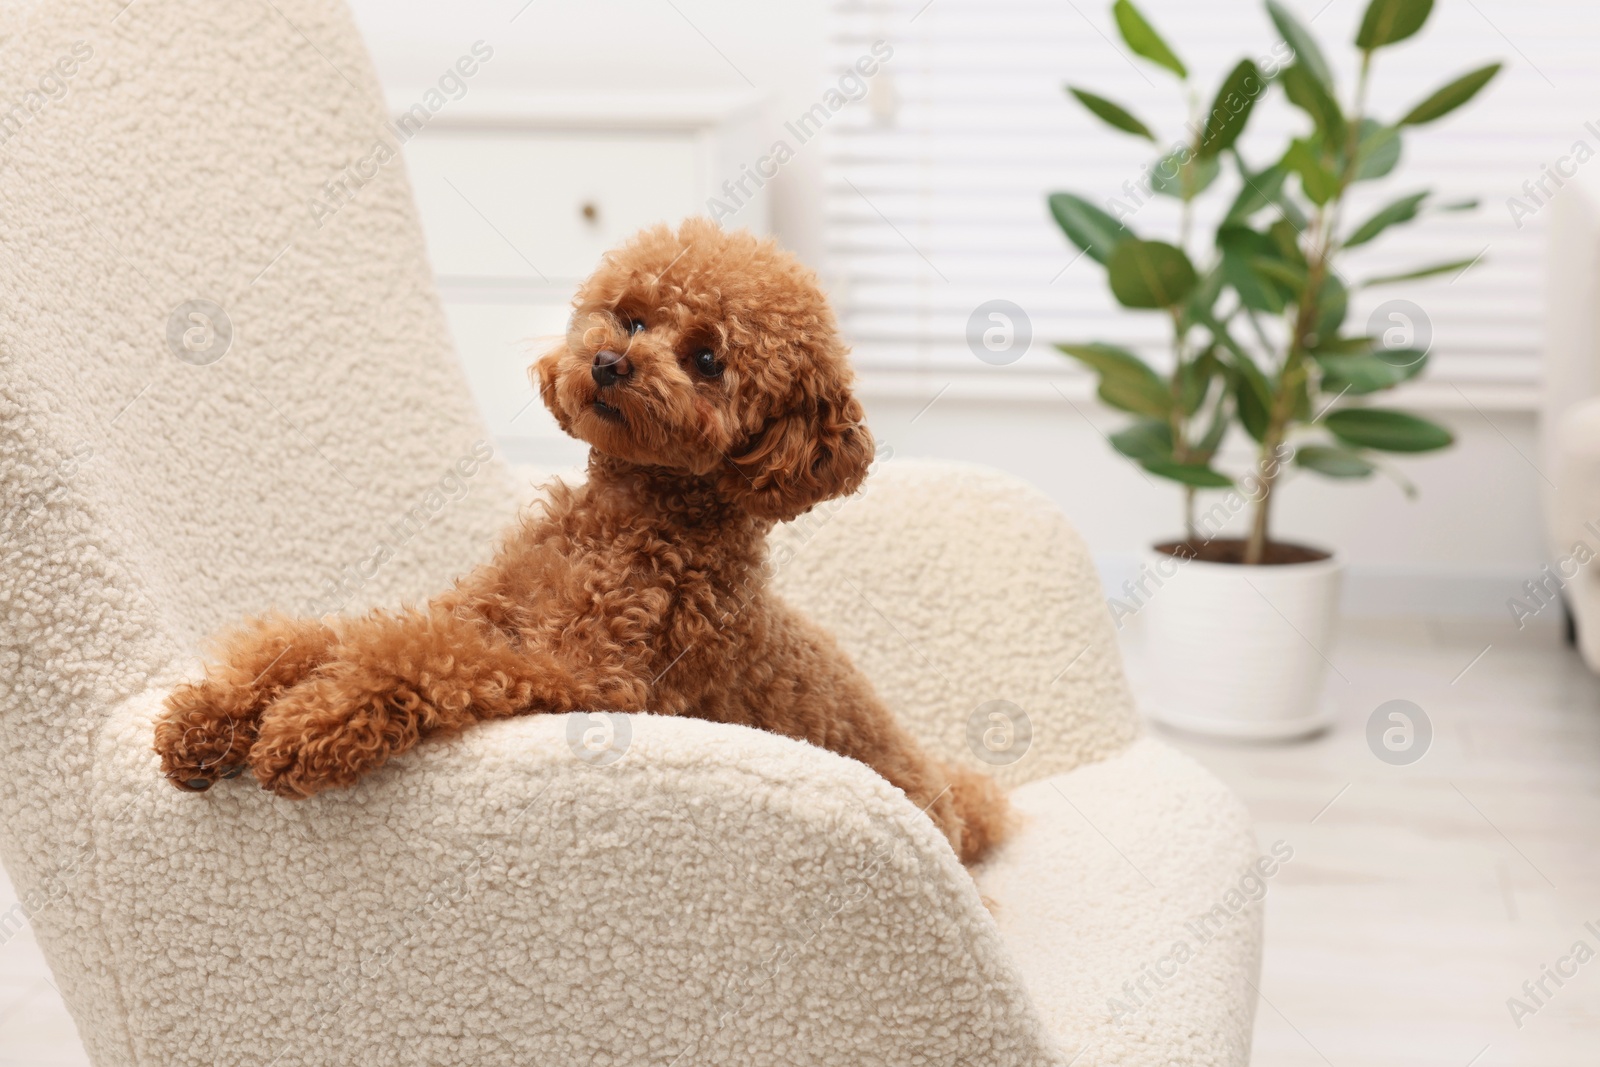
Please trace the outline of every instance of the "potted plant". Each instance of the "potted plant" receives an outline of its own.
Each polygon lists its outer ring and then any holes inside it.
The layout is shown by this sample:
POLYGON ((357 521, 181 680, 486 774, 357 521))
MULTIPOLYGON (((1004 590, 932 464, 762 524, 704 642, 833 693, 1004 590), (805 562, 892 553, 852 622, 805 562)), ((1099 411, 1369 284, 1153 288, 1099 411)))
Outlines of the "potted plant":
MULTIPOLYGON (((1421 373, 1428 354, 1400 329, 1372 335, 1347 326, 1351 290, 1463 272, 1474 260, 1427 265, 1353 283, 1340 270, 1345 254, 1432 210, 1466 210, 1476 202, 1435 205, 1428 191, 1411 191, 1362 219, 1347 218, 1346 202, 1356 186, 1388 177, 1399 162, 1404 132, 1439 119, 1472 99, 1500 70, 1497 62, 1461 75, 1394 119, 1368 101, 1369 73, 1382 50, 1419 32, 1431 12, 1432 0, 1370 0, 1356 38, 1360 73, 1347 102, 1309 28, 1275 0, 1266 9, 1283 42, 1262 65, 1244 58, 1227 74, 1207 110, 1197 111, 1185 64, 1129 0, 1116 0, 1112 14, 1129 49, 1173 77, 1189 110, 1184 134, 1149 170, 1145 195, 1173 197, 1180 207, 1179 233, 1171 243, 1135 234, 1126 201, 1111 200, 1111 212, 1065 191, 1049 196, 1049 210, 1069 240, 1105 269, 1112 294, 1124 308, 1159 314, 1171 322, 1171 354, 1161 370, 1126 348, 1102 343, 1062 343, 1056 347, 1097 374, 1100 400, 1135 417, 1110 443, 1150 474, 1177 482, 1184 491, 1184 537, 1154 547, 1130 593, 1145 622, 1150 659, 1160 667, 1150 711, 1173 725, 1235 737, 1290 737, 1313 731, 1325 722, 1318 705, 1342 564, 1332 551, 1273 540, 1271 509, 1285 472, 1292 468, 1340 479, 1362 479, 1387 468, 1380 454, 1425 452, 1450 445, 1450 431, 1415 415, 1369 404, 1368 399, 1421 373), (1238 144, 1258 101, 1277 86, 1308 121, 1276 159, 1258 166, 1246 160, 1238 144), (1193 235, 1197 205, 1206 195, 1231 197, 1205 247, 1193 235), (1222 469, 1222 450, 1235 426, 1248 438, 1255 460, 1247 471, 1222 469), (1235 518, 1247 522, 1247 536, 1222 536, 1235 518)), ((1067 89, 1084 107, 1117 131, 1162 145, 1152 129, 1122 106, 1079 86, 1067 89)))

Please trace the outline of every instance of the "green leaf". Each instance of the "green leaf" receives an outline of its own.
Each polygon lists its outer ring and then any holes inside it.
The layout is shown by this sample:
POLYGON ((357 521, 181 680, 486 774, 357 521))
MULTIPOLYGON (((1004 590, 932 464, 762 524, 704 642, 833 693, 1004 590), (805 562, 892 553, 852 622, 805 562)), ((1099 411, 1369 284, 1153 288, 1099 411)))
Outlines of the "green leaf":
POLYGON ((1140 462, 1171 460, 1173 442, 1170 424, 1162 419, 1145 418, 1137 421, 1128 427, 1109 436, 1110 442, 1119 453, 1140 462))
POLYGON ((1266 6, 1271 19, 1281 35, 1294 51, 1298 65, 1303 65, 1323 86, 1330 95, 1335 91, 1335 85, 1330 67, 1310 31, 1294 14, 1275 0, 1267 0, 1266 6))
POLYGON ((1480 200, 1473 198, 1438 205, 1434 210, 1440 212, 1462 212, 1476 210, 1480 205, 1480 200))
POLYGON ((1204 464, 1182 464, 1171 461, 1146 461, 1141 464, 1143 468, 1153 474, 1197 488, 1230 488, 1234 480, 1204 464))
POLYGON ((1420 192, 1397 200, 1384 207, 1359 226, 1343 244, 1346 249, 1370 242, 1390 226, 1409 221, 1417 217, 1422 204, 1430 194, 1426 192, 1420 192))
POLYGON ((1367 395, 1389 389, 1419 374, 1426 364, 1426 354, 1405 350, 1404 357, 1398 352, 1381 354, 1317 355, 1316 359, 1323 372, 1321 387, 1322 391, 1344 395, 1367 395))
POLYGON ((1298 292, 1283 274, 1293 272, 1294 268, 1275 260, 1260 257, 1225 254, 1223 260, 1231 284, 1244 307, 1274 315, 1281 314, 1298 292))
POLYGON ((1082 344, 1057 343, 1055 347, 1066 355, 1081 361, 1100 376, 1098 394, 1110 407, 1164 420, 1171 410, 1172 398, 1166 383, 1147 365, 1135 355, 1125 349, 1100 343, 1082 344))
POLYGON ((1254 175, 1243 169, 1241 160, 1241 188, 1223 221, 1222 225, 1232 225, 1246 222, 1250 217, 1274 202, 1280 194, 1288 172, 1281 164, 1275 164, 1254 175))
POLYGON ((1366 181, 1384 177, 1394 170, 1400 159, 1402 146, 1400 133, 1397 127, 1385 126, 1372 119, 1363 119, 1359 129, 1356 163, 1353 181, 1366 181))
POLYGON ((1300 176, 1303 191, 1308 199, 1319 206, 1326 204, 1337 193, 1338 179, 1321 161, 1319 150, 1311 142, 1304 139, 1296 139, 1283 157, 1282 164, 1300 176))
POLYGON ((1092 113, 1113 127, 1118 129, 1147 139, 1153 142, 1157 140, 1153 132, 1142 122, 1121 106, 1103 97, 1068 85, 1067 89, 1075 97, 1092 113))
POLYGON ((1420 125, 1433 122, 1468 102, 1500 71, 1502 64, 1497 62, 1473 71, 1449 83, 1415 106, 1399 121, 1399 125, 1420 125))
POLYGON ((1255 63, 1247 59, 1239 62, 1225 78, 1207 115, 1197 151, 1202 158, 1212 158, 1235 143, 1244 130, 1257 100, 1266 88, 1266 83, 1255 63))
POLYGON ((1424 367, 1429 355, 1428 351, 1412 348, 1392 348, 1376 347, 1372 353, 1373 357, 1386 364, 1403 372, 1405 378, 1415 377, 1424 367))
POLYGON ((1293 227, 1303 229, 1308 222, 1285 187, 1285 182, 1291 171, 1281 160, 1253 175, 1250 172, 1236 149, 1233 156, 1241 179, 1241 189, 1222 224, 1242 223, 1266 206, 1276 206, 1282 218, 1290 221, 1293 227))
POLYGON ((1182 364, 1177 373, 1181 408, 1186 415, 1192 415, 1198 410, 1208 394, 1212 378, 1221 372, 1221 364, 1209 349, 1197 357, 1182 364))
POLYGON ((1289 299, 1296 299, 1304 290, 1308 280, 1304 268, 1273 257, 1257 256, 1251 259, 1250 266, 1255 272, 1267 278, 1287 290, 1289 299))
POLYGON ((1268 228, 1268 233, 1274 240, 1278 248, 1280 257, 1286 261, 1305 270, 1308 264, 1299 244, 1300 230, 1287 220, 1279 219, 1268 228))
POLYGON ((1121 35, 1133 52, 1173 72, 1181 78, 1187 78, 1187 69, 1151 25, 1129 0, 1116 0, 1112 10, 1121 35))
POLYGON ((1291 225, 1296 232, 1302 232, 1310 225, 1310 221, 1291 193, 1290 189, 1286 186, 1274 202, 1280 215, 1280 219, 1291 225))
POLYGON ((1114 296, 1124 307, 1144 309, 1170 308, 1180 303, 1194 288, 1198 280, 1195 270, 1183 251, 1167 243, 1125 238, 1116 247, 1108 266, 1110 284, 1114 296))
POLYGON ((1225 278, 1247 308, 1274 314, 1281 313, 1304 282, 1304 275, 1295 268, 1281 261, 1277 244, 1272 237, 1241 226, 1224 226, 1218 230, 1217 243, 1222 252, 1222 267, 1225 278), (1257 260, 1266 260, 1265 269, 1258 269, 1257 260))
POLYGON ((1202 158, 1187 147, 1180 147, 1157 162, 1151 170, 1151 188, 1155 193, 1180 199, 1192 199, 1208 188, 1220 173, 1220 163, 1214 158, 1202 158))
POLYGON ((1171 405, 1170 396, 1163 387, 1159 399, 1153 392, 1130 380, 1111 378, 1101 379, 1096 394, 1106 406, 1136 414, 1164 417, 1171 405))
POLYGON ((1345 138, 1346 122, 1337 102, 1321 80, 1299 62, 1282 72, 1280 80, 1291 103, 1309 115, 1327 144, 1342 144, 1345 138))
POLYGON ((1333 478, 1364 478, 1374 473, 1376 467, 1356 453, 1347 449, 1331 446, 1308 445, 1299 447, 1295 454, 1295 462, 1299 466, 1333 478))
POLYGON ((1269 425, 1271 402, 1271 389, 1266 379, 1255 365, 1248 360, 1235 359, 1232 363, 1235 374, 1233 386, 1240 421, 1250 436, 1258 442, 1263 440, 1269 425))
POLYGON ((1361 50, 1368 51, 1405 40, 1419 31, 1429 16, 1433 5, 1432 0, 1371 0, 1363 18, 1355 43, 1361 50))
POLYGON ((1447 447, 1454 441, 1450 431, 1429 421, 1404 412, 1369 408, 1345 408, 1324 416, 1323 423, 1340 440, 1355 447, 1394 452, 1423 452, 1447 447))
POLYGON ((1226 285, 1220 263, 1204 274, 1189 296, 1185 305, 1181 321, 1182 328, 1186 329, 1190 327, 1209 323, 1215 305, 1226 285))
POLYGON ((1058 225, 1073 244, 1101 264, 1107 264, 1119 240, 1132 236, 1130 231, 1108 213, 1081 197, 1068 193, 1053 193, 1048 197, 1049 208, 1058 225))
MULTIPOLYGON (((1256 370, 1252 357, 1233 337, 1229 325, 1218 321, 1210 314, 1198 316, 1197 324, 1203 326, 1210 335, 1211 350, 1217 354, 1226 369, 1244 365, 1249 366, 1252 371, 1256 370)), ((1230 370, 1230 389, 1233 375, 1230 370)))
POLYGON ((1369 287, 1414 280, 1450 273, 1462 271, 1481 261, 1484 257, 1480 256, 1473 259, 1453 261, 1415 269, 1408 272, 1371 278, 1360 284, 1364 287, 1369 287))

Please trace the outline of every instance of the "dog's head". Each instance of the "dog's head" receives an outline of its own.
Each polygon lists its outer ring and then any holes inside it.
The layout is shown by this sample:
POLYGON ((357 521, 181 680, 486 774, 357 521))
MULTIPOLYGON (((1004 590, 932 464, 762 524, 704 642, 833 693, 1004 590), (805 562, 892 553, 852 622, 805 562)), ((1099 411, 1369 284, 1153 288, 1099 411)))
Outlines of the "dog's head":
POLYGON ((831 310, 812 273, 772 243, 743 232, 726 232, 707 219, 690 219, 675 232, 663 225, 644 231, 607 257, 580 289, 566 341, 536 362, 533 372, 544 400, 564 430, 613 458, 714 480, 723 498, 764 519, 788 520, 825 500, 856 490, 874 454, 861 407, 850 391, 851 371, 831 310))

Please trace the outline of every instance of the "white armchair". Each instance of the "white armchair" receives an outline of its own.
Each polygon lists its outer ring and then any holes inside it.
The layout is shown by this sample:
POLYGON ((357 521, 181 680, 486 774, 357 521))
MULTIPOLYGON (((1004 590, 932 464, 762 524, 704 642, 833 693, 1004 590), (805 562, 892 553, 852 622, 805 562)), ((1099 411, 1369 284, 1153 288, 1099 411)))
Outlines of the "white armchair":
POLYGON ((226 620, 271 606, 302 612, 419 598, 484 556, 520 495, 511 476, 491 458, 450 349, 400 163, 386 165, 330 220, 306 209, 330 178, 387 134, 376 83, 348 14, 334 1, 119 3, 58 0, 0 28, 4 98, 17 99, 51 69, 63 85, 1 145, 0 489, 0 853, 23 905, 0 923, 31 922, 94 1063, 110 1065, 544 1064, 1243 1065, 1248 1059, 1260 907, 1231 903, 1257 857, 1243 809, 1211 776, 1139 730, 1092 567, 1081 543, 1048 501, 1011 479, 980 469, 885 461, 862 494, 774 534, 783 593, 832 628, 931 749, 999 774, 1026 819, 1021 832, 972 881, 927 818, 866 766, 779 736, 693 720, 619 716, 618 758, 593 759, 565 717, 526 717, 421 746, 357 787, 292 804, 235 781, 186 795, 160 779, 150 733, 165 691, 197 668, 197 642, 226 620), (1215 931, 1201 944, 1186 924, 1204 914, 1215 931))
POLYGON ((1600 554, 1600 181, 1582 172, 1552 202, 1547 276, 1548 296, 1541 419, 1541 461, 1550 564, 1532 587, 1519 590, 1509 605, 1520 624, 1533 617, 1554 617, 1564 603, 1571 635, 1589 668, 1600 673, 1600 571, 1591 561, 1600 554))

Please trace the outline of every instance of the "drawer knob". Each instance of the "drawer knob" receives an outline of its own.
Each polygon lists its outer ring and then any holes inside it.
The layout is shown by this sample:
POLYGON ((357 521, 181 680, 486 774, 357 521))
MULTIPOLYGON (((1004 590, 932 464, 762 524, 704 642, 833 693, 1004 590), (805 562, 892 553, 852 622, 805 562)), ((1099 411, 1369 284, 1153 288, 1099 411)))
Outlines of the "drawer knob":
POLYGON ((585 201, 580 208, 580 214, 587 224, 593 225, 598 222, 600 212, 597 204, 592 201, 585 201))

